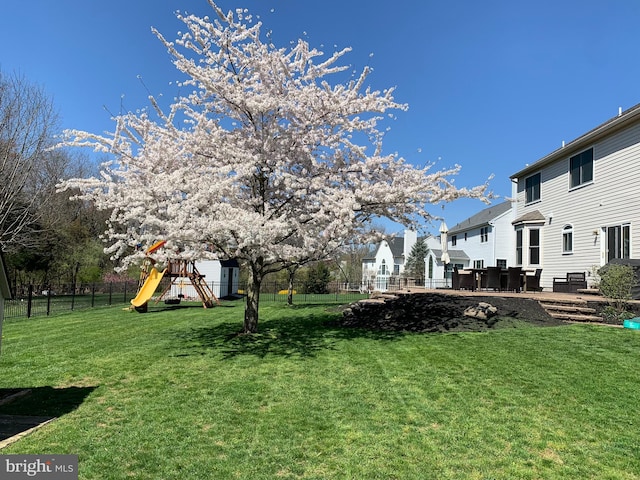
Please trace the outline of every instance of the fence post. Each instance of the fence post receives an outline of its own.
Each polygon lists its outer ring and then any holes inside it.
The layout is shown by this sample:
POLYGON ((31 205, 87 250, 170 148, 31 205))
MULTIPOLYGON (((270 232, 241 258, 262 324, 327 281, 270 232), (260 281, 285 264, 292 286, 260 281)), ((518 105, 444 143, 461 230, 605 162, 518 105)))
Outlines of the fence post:
POLYGON ((95 283, 93 283, 92 286, 91 307, 93 308, 95 305, 95 283))
POLYGON ((71 304, 71 311, 75 310, 74 309, 75 303, 75 298, 77 286, 75 279, 74 278, 74 282, 72 285, 71 304))
POLYGON ((47 302, 46 315, 48 316, 50 315, 51 303, 51 287, 49 284, 47 291, 47 302))
POLYGON ((109 290, 108 305, 111 306, 112 304, 112 296, 113 286, 113 282, 109 282, 109 290))
POLYGON ((27 318, 30 318, 32 313, 32 309, 33 291, 33 286, 34 285, 30 284, 28 290, 27 314, 27 318))

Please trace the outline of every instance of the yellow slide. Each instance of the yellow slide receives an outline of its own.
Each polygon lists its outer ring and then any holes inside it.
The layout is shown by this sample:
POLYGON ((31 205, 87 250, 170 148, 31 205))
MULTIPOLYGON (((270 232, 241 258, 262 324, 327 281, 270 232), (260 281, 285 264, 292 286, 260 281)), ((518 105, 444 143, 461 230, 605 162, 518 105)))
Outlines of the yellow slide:
POLYGON ((130 301, 133 307, 140 307, 149 301, 155 292, 166 271, 166 268, 163 272, 159 272, 155 267, 153 267, 143 285, 138 292, 136 297, 130 301))

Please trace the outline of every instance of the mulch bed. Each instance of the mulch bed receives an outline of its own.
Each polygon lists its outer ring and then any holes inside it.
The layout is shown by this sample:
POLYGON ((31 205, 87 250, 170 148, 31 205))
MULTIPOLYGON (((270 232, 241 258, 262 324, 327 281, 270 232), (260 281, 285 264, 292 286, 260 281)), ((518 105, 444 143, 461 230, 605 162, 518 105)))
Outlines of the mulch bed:
POLYGON ((403 297, 380 304, 353 304, 344 313, 338 323, 345 327, 356 327, 389 331, 438 332, 485 331, 492 329, 516 327, 524 322, 541 327, 567 325, 564 321, 553 318, 541 307, 537 300, 525 297, 475 296, 471 297, 431 293, 404 295, 403 297), (497 314, 489 319, 472 318, 464 315, 466 308, 476 306, 482 301, 497 308, 497 314))

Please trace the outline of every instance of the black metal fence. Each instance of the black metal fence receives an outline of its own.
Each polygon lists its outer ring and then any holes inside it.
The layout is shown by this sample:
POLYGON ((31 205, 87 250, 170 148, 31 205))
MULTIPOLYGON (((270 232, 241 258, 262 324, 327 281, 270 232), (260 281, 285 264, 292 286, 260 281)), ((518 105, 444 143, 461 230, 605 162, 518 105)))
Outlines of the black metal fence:
MULTIPOLYGON (((368 290, 356 282, 330 282, 323 286, 323 288, 310 290, 306 288, 304 284, 296 282, 293 287, 292 292, 292 297, 293 303, 349 303, 369 296, 368 290)), ((289 295, 289 289, 287 283, 275 282, 262 282, 260 299, 261 303, 268 302, 276 302, 287 303, 289 295)), ((244 285, 240 285, 239 292, 242 295, 246 290, 244 285)))
POLYGON ((18 288, 11 300, 5 300, 4 307, 4 315, 5 319, 14 318, 21 318, 45 315, 96 307, 128 303, 135 296, 137 289, 137 281, 117 282, 74 286, 61 285, 57 287, 38 287, 31 285, 18 288))
MULTIPOLYGON (((4 300, 4 318, 8 319, 50 315, 90 308, 117 305, 128 305, 138 292, 138 282, 133 280, 129 282, 118 282, 80 285, 75 287, 66 285, 39 287, 31 285, 20 287, 11 300, 4 300)), ((357 283, 341 282, 329 282, 324 288, 311 292, 301 283, 295 283, 292 293, 293 304, 312 303, 348 303, 368 297, 368 291, 357 283)), ((279 282, 263 282, 261 290, 261 303, 268 302, 288 303, 289 291, 287 285, 279 282)), ((158 288, 153 301, 165 291, 164 299, 179 298, 184 301, 199 301, 198 297, 179 287, 168 288, 167 282, 163 282, 158 288)), ((246 291, 246 284, 233 285, 231 298, 242 299, 246 291)), ((221 292, 221 285, 211 281, 209 285, 213 292, 221 292)))

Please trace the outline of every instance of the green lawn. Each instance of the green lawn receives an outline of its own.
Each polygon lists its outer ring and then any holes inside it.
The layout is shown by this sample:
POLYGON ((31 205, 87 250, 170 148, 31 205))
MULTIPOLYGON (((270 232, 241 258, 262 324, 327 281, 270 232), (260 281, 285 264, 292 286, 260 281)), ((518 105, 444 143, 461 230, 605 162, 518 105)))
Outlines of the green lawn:
POLYGON ((78 453, 81 479, 468 479, 640 479, 640 332, 616 328, 579 325, 551 328, 520 327, 481 333, 447 334, 399 334, 340 329, 326 322, 340 315, 326 305, 288 306, 268 303, 262 306, 261 335, 234 337, 242 324, 242 302, 206 310, 201 308, 152 309, 147 315, 111 308, 5 322, 0 363, 0 388, 34 387, 31 398, 0 408, 0 413, 58 414, 61 418, 6 448, 1 453, 78 453))

